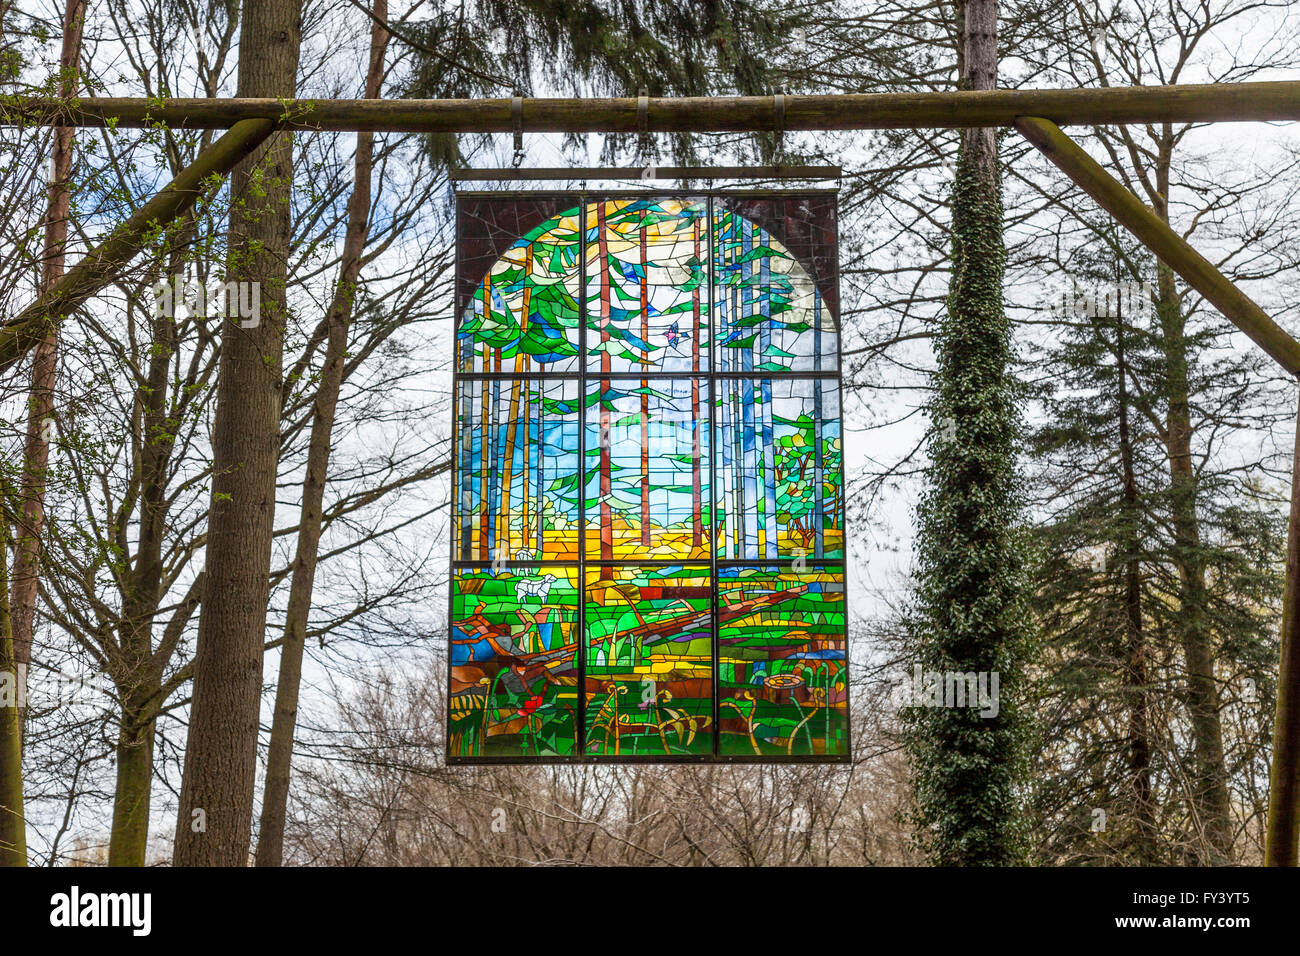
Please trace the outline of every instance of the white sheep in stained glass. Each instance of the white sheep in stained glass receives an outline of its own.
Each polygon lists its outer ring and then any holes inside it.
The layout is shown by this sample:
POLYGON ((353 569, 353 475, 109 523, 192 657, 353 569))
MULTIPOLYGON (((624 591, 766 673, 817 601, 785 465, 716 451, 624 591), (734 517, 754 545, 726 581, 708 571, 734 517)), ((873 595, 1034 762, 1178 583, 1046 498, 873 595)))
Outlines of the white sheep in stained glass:
POLYGON ((516 598, 518 602, 523 603, 524 598, 529 595, 537 595, 543 604, 547 602, 550 588, 558 578, 553 574, 547 574, 536 580, 522 579, 515 583, 516 598))

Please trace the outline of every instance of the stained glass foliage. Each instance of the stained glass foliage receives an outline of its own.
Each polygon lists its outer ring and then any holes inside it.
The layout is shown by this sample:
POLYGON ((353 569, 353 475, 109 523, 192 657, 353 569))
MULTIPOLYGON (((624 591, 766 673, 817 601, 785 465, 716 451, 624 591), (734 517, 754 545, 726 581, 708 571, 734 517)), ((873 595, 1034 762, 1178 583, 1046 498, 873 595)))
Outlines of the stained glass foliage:
POLYGON ((462 762, 550 760, 844 760, 849 752, 842 466, 834 196, 811 194, 682 196, 462 195, 458 200, 458 233, 449 760, 462 762))
POLYGON ((516 757, 561 756, 572 753, 576 736, 578 677, 576 664, 578 591, 576 568, 549 567, 543 574, 541 568, 461 571, 454 574, 452 606, 449 754, 516 757))
POLYGON ((708 206, 704 201, 675 199, 649 200, 602 201, 587 206, 587 365, 589 375, 629 372, 698 374, 709 370, 707 253, 709 240, 708 206))
POLYGON ((580 208, 573 208, 540 224, 516 240, 491 267, 462 308, 457 337, 460 372, 527 374, 533 372, 562 372, 574 370, 579 352, 578 269, 580 208))
POLYGON ((767 755, 819 755, 846 752, 848 716, 847 709, 846 626, 844 583, 842 568, 818 566, 815 571, 780 565, 720 567, 718 574, 720 721, 719 749, 722 754, 767 755))
POLYGON ((664 567, 590 566, 586 573, 586 652, 585 673, 587 705, 586 754, 619 756, 687 754, 710 755, 713 750, 712 575, 709 565, 664 567))
POLYGON ((714 252, 713 275, 717 345, 717 370, 725 372, 835 371, 838 367, 838 336, 836 324, 817 284, 792 251, 751 220, 729 209, 719 209, 713 216, 714 252))

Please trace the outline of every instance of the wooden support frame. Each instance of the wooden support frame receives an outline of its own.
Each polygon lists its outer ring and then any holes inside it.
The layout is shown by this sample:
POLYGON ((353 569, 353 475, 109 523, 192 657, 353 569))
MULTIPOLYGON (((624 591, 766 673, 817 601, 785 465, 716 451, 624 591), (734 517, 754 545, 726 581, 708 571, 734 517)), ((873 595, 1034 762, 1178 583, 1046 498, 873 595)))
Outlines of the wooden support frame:
POLYGON ((800 181, 810 182, 841 179, 841 166, 792 165, 788 166, 666 166, 648 165, 640 167, 599 167, 585 168, 525 167, 494 169, 461 167, 449 170, 448 177, 452 182, 499 182, 648 181, 676 181, 705 182, 737 180, 800 181))
MULTIPOLYGON (((276 129, 335 131, 564 133, 717 132, 1014 127, 1292 375, 1300 376, 1300 345, 1256 304, 1060 130, 1060 125, 1300 121, 1300 81, 1225 84, 1042 90, 1007 90, 746 97, 648 98, 642 111, 637 97, 597 99, 345 100, 80 98, 70 100, 0 95, 0 123, 11 125, 230 129, 225 135, 34 304, 0 327, 0 371, 10 367, 42 336, 99 289, 141 248, 146 232, 192 208, 208 175, 227 173, 276 129)), ((1300 833, 1300 424, 1298 420, 1291 497, 1266 856, 1269 865, 1298 865, 1300 833)))
POLYGON ((1300 861, 1300 724, 1300 611, 1297 605, 1300 600, 1300 420, 1298 420, 1293 455, 1292 486, 1288 527, 1278 680, 1277 685, 1265 852, 1265 865, 1295 867, 1300 861))
MULTIPOLYGON (((1052 122, 1038 117, 1021 117, 1014 126, 1032 144, 1248 336, 1293 376, 1300 376, 1300 343, 1284 331, 1253 301, 1052 122)), ((1298 419, 1295 442, 1281 630, 1279 672, 1276 699, 1265 861, 1269 866, 1296 866, 1300 861, 1300 629, 1300 445, 1300 423, 1298 419)))
POLYGON ((148 236, 190 210, 210 187, 210 176, 223 177, 252 152, 277 128, 275 123, 264 118, 239 121, 186 167, 166 186, 83 258, 43 295, 12 319, 0 325, 0 371, 6 371, 79 306, 105 286, 115 274, 141 250, 148 236))

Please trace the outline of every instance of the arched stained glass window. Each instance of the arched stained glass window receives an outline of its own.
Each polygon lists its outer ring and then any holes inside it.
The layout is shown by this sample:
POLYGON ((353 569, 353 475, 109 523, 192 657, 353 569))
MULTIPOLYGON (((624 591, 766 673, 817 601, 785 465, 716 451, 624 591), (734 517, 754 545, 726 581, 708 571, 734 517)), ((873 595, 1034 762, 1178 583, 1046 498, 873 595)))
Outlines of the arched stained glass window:
POLYGON ((448 757, 454 762, 556 760, 847 759, 849 740, 835 196, 830 192, 792 194, 627 195, 463 194, 458 199, 453 517, 448 757))

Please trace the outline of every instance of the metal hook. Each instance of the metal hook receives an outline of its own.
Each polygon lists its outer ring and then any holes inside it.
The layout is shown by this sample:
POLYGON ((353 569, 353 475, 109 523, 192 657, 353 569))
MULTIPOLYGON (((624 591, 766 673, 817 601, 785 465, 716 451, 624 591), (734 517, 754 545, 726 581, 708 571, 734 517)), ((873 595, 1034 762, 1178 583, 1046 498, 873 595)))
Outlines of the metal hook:
POLYGON ((512 164, 513 168, 518 168, 524 158, 523 141, 522 106, 523 99, 522 94, 516 91, 511 100, 511 116, 514 133, 514 154, 512 164))

